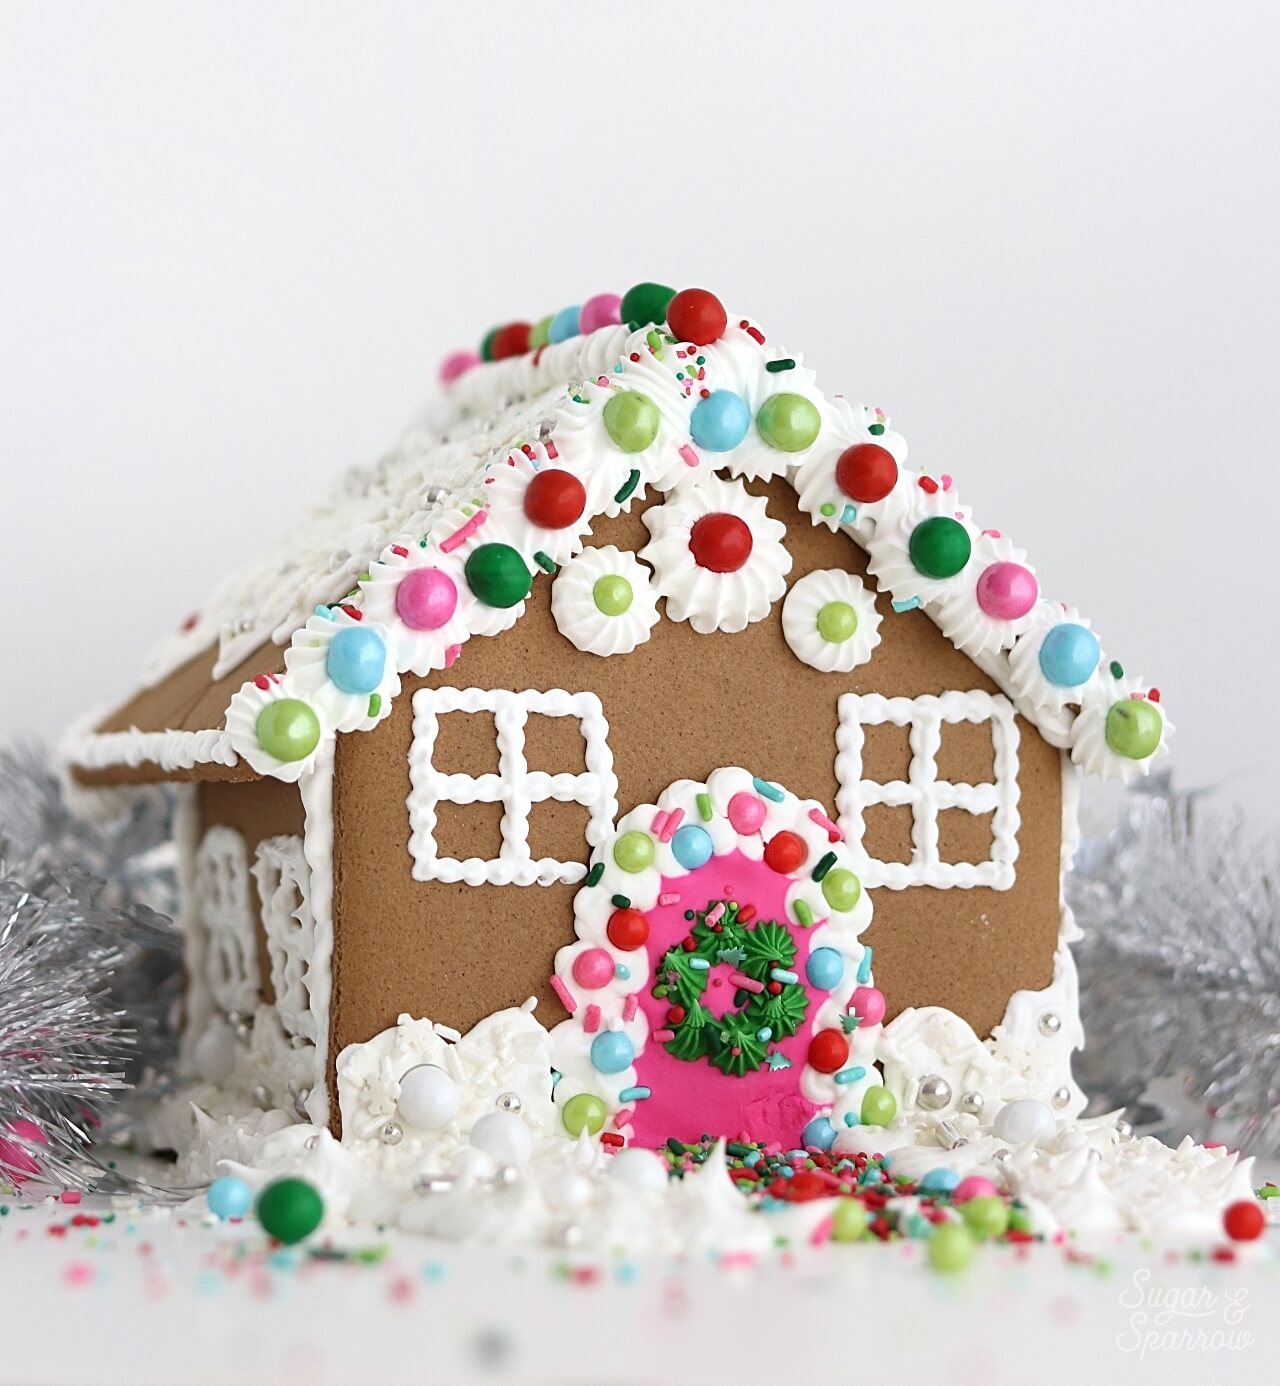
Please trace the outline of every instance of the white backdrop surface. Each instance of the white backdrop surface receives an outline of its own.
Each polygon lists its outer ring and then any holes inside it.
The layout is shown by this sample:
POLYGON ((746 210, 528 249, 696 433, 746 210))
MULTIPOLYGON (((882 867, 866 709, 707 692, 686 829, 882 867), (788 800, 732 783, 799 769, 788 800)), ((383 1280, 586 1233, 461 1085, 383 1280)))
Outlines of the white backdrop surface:
POLYGON ((1176 724, 1176 773, 1280 821, 1279 652, 1268 610, 1280 567, 1274 400, 1278 350, 1277 8, 1261 3, 977 3, 645 6, 3 3, 0 36, 0 737, 57 733, 71 716, 130 691, 146 647, 193 609, 224 570, 258 553, 340 466, 375 456, 430 393, 437 360, 502 319, 531 317, 643 278, 709 286, 815 365, 824 386, 886 407, 921 465, 951 472, 982 523, 1003 528, 1031 553, 1045 591, 1090 614, 1110 654, 1161 687, 1176 724))

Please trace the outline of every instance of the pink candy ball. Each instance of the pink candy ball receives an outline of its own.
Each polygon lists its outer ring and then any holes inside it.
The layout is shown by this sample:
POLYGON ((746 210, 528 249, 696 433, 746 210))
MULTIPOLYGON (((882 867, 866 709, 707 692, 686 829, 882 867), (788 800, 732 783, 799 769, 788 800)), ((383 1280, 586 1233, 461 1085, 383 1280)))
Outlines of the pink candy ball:
POLYGON ((579 332, 583 334, 590 333, 602 327, 620 323, 621 297, 615 294, 597 294, 585 301, 580 309, 579 322, 579 332))
POLYGON ((735 831, 742 835, 750 835, 755 833, 761 828, 766 814, 765 805, 759 797, 746 791, 740 791, 730 798, 727 810, 730 822, 735 831))
POLYGON ((439 377, 442 384, 448 385, 475 366, 481 363, 481 356, 473 350, 458 350, 446 357, 439 369, 439 377))
POLYGON ((952 1192, 951 1197, 952 1204, 959 1204, 974 1198, 998 1195, 998 1190, 992 1181, 980 1175, 969 1175, 960 1180, 952 1192))
MULTIPOLYGON (((0 1137, 0 1169, 13 1177, 39 1174, 41 1166, 25 1145, 0 1137)), ((31 1145, 47 1145, 47 1137, 40 1127, 31 1121, 19 1118, 10 1123, 7 1129, 15 1136, 31 1145)))
POLYGON ((878 988, 861 986, 854 990, 851 1000, 852 1009, 865 1026, 877 1024, 882 1020, 886 1010, 885 998, 878 988))
POLYGON ((453 615, 457 604, 457 590, 454 581, 442 570, 427 567, 411 571, 402 578, 396 593, 396 610, 405 624, 415 630, 437 630, 446 624, 453 615))
POLYGON ((1016 620, 1027 614, 1038 600, 1038 583, 1032 572, 1020 564, 1009 562, 996 562, 987 567, 977 581, 977 599, 982 610, 991 617, 1004 620, 1016 620))
POLYGON ((606 950, 599 948, 591 948, 578 955, 572 966, 572 975, 578 984, 587 989, 598 989, 604 987, 612 980, 615 970, 614 960, 606 950))

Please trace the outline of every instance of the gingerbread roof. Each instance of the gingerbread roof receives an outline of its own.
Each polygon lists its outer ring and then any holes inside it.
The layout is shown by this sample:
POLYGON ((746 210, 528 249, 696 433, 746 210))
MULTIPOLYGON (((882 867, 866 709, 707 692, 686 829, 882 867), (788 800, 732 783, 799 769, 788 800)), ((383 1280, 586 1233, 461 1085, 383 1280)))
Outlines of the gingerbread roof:
MULTIPOLYGON (((203 776, 299 778, 339 733, 370 729, 388 714, 404 673, 423 675, 452 663, 473 636, 498 636, 519 618, 532 581, 570 565, 553 590, 559 627, 579 648, 619 655, 645 639, 662 597, 668 618, 688 621, 695 631, 736 630, 765 617, 786 589, 785 531, 741 481, 785 476, 814 524, 845 532, 869 554, 868 569, 899 611, 919 607, 1009 696, 1017 709, 1089 774, 1128 780, 1164 752, 1170 730, 1158 697, 1104 654, 1087 621, 1070 607, 1043 598, 1028 558, 1008 537, 975 522, 948 473, 909 470, 906 443, 881 410, 820 392, 802 357, 774 345, 753 319, 727 314, 710 293, 639 285, 622 298, 606 294, 531 325, 511 323, 486 336, 482 354, 458 353, 444 364, 445 398, 436 422, 415 426, 376 464, 353 468, 279 545, 217 588, 201 615, 154 653, 140 694, 91 731, 72 734, 63 751, 82 779, 112 781, 194 770, 203 776), (665 499, 644 513, 652 538, 638 556, 585 549, 594 516, 618 514, 651 488, 665 499)), ((788 640, 801 658, 841 667, 824 642, 784 616, 788 640)))

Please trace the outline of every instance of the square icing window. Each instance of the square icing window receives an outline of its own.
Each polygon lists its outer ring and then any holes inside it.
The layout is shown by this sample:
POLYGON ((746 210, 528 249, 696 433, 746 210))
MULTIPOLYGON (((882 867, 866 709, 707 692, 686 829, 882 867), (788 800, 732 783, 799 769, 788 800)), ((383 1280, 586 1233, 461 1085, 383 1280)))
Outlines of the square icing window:
POLYGON ((410 756, 410 849, 415 879, 478 884, 545 885, 583 880, 590 849, 603 843, 612 831, 617 809, 617 786, 602 705, 594 693, 580 693, 439 688, 419 690, 413 697, 414 733, 410 756), (471 766, 479 761, 471 735, 441 738, 441 720, 451 718, 451 728, 460 716, 475 718, 478 728, 492 728, 495 770, 478 773, 452 762, 451 750, 466 743, 471 766), (500 832, 468 841, 466 855, 457 833, 442 830, 452 805, 491 806, 489 816, 500 819, 500 832))
POLYGON ((1001 695, 974 690, 911 698, 849 693, 838 698, 837 761, 837 816, 857 860, 864 885, 902 890, 909 887, 1010 889, 1014 885, 1019 822, 1018 731, 1012 702, 1001 695), (888 725, 907 729, 910 756, 905 778, 872 778, 874 761, 866 755, 867 729, 888 725), (895 851, 896 860, 873 855, 884 834, 869 829, 883 814, 882 805, 910 815, 911 846, 908 860, 895 851), (961 766, 984 775, 983 779, 952 778, 961 766))

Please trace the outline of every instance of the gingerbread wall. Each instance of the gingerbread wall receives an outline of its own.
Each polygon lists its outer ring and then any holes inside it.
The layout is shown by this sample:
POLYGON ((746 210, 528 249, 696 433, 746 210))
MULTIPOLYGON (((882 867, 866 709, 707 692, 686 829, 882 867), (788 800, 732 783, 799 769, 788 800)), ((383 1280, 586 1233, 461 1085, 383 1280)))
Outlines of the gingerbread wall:
MULTIPOLYGON (((911 697, 953 689, 999 691, 919 610, 899 614, 880 596, 881 641, 869 662, 847 675, 819 673, 796 659, 782 638, 779 601, 769 618, 735 635, 698 635, 686 624, 662 620, 631 655, 602 658, 577 651, 556 629, 550 610, 551 579, 539 578, 521 620, 501 637, 471 639, 455 666, 426 680, 409 677, 390 717, 374 731, 338 737, 335 772, 335 932, 331 1055, 390 1026, 403 1011, 465 1029, 493 1010, 539 996, 539 1018, 549 1026, 565 1014, 547 985, 555 949, 571 939, 574 886, 472 886, 413 880, 408 809, 414 692, 424 685, 597 692, 607 715, 621 813, 655 798, 669 783, 735 764, 821 802, 835 816, 836 697, 847 691, 911 697)), ((1019 717, 1020 826, 1016 884, 1011 890, 911 888, 873 891, 875 919, 865 938, 874 948, 875 976, 893 1015, 911 1005, 939 1004, 965 1016, 981 1035, 998 1023, 1013 990, 1047 986, 1059 930, 1061 755, 1019 717)), ((748 485, 769 498, 769 513, 787 523, 792 582, 815 568, 841 567, 865 576, 866 557, 849 538, 811 525, 785 481, 748 485)), ((434 759, 438 768, 477 775, 497 768, 491 716, 450 712, 442 717, 434 759)), ((440 854, 496 856, 500 805, 440 806, 440 854)), ((533 855, 587 861, 584 809, 549 802, 532 807, 530 841, 533 855)), ((973 783, 993 778, 990 728, 959 724, 945 728, 938 778, 973 783)), ((526 752, 530 766, 552 772, 582 770, 583 742, 575 721, 530 716, 526 752)), ((984 860, 991 846, 990 820, 949 809, 939 817, 943 860, 984 860)), ((866 850, 880 860, 910 859, 910 810, 873 807, 867 814, 866 850)), ((864 777, 883 781, 905 777, 909 760, 906 728, 867 728, 864 777)), ((591 543, 636 550, 649 539, 638 506, 632 514, 596 522, 591 543)))

